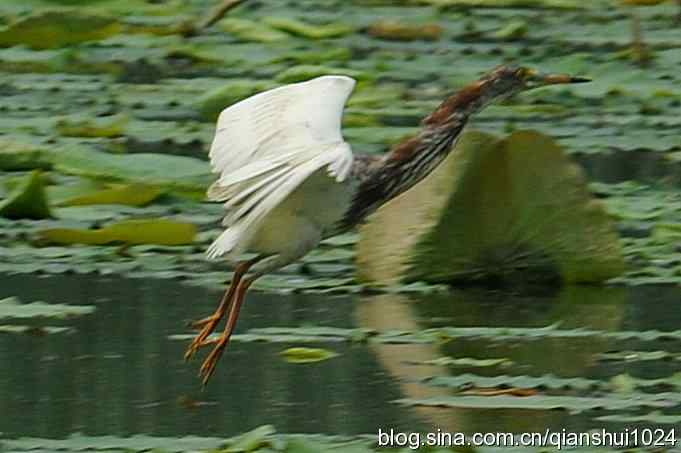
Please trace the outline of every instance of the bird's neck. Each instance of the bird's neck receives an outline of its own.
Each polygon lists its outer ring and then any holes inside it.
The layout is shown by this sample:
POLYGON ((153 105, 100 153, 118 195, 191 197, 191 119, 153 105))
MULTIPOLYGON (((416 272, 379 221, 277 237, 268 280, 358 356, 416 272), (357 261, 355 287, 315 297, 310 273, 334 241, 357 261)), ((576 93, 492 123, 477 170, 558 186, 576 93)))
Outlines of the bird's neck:
POLYGON ((494 95, 490 91, 487 84, 483 79, 469 85, 447 98, 429 115, 422 122, 422 129, 417 135, 398 144, 387 154, 381 158, 370 162, 360 161, 356 162, 360 183, 351 205, 341 223, 343 229, 356 225, 383 204, 412 187, 432 172, 449 153, 471 115, 477 113, 494 100, 494 95))

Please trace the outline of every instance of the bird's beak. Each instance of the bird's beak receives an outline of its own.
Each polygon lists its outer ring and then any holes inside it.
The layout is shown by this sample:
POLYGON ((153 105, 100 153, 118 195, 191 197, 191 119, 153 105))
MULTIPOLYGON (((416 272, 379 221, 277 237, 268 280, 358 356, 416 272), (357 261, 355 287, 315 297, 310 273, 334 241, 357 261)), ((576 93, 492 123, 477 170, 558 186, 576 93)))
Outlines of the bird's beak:
POLYGON ((589 78, 572 76, 565 74, 545 74, 535 71, 529 71, 526 81, 536 86, 542 86, 558 84, 564 84, 585 83, 592 81, 589 78))

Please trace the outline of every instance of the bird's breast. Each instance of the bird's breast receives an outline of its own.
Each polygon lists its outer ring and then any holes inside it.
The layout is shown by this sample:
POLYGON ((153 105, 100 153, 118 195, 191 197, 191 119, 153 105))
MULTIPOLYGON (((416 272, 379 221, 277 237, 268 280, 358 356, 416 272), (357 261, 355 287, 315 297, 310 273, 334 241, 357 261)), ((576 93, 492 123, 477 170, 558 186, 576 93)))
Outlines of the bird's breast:
POLYGON ((252 251, 262 253, 281 253, 293 255, 303 254, 315 247, 323 238, 333 235, 336 226, 342 218, 352 201, 353 185, 347 181, 340 183, 330 176, 324 167, 312 175, 289 195, 286 199, 268 214, 255 236, 252 246, 252 251))

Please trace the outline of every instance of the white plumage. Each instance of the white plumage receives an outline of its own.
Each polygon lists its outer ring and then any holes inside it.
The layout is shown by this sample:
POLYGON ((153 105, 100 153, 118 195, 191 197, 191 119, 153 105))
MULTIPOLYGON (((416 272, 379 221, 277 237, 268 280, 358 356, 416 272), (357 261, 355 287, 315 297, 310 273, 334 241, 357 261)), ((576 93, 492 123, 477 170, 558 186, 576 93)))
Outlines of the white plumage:
MULTIPOLYGON (((226 108, 219 116, 216 133, 209 154, 213 171, 219 174, 219 178, 208 190, 209 200, 224 201, 226 213, 223 223, 227 228, 207 250, 208 258, 226 257, 233 259, 248 251, 267 253, 267 235, 272 233, 262 230, 278 228, 275 217, 290 223, 291 217, 300 214, 297 210, 299 205, 291 194, 308 179, 316 179, 315 183, 328 197, 329 185, 342 183, 349 174, 353 161, 352 148, 342 139, 341 120, 345 103, 355 85, 355 79, 343 76, 323 76, 305 82, 284 86, 264 92, 226 108), (290 212, 279 212, 276 216, 270 214, 286 200, 290 212), (322 168, 327 176, 323 178, 309 178, 322 168), (250 250, 254 246, 263 250, 250 250)), ((296 227, 313 228, 320 220, 303 218, 295 221, 307 223, 296 227)), ((320 225, 316 235, 321 236, 324 225, 320 225)), ((304 246, 306 250, 317 243, 304 246)))

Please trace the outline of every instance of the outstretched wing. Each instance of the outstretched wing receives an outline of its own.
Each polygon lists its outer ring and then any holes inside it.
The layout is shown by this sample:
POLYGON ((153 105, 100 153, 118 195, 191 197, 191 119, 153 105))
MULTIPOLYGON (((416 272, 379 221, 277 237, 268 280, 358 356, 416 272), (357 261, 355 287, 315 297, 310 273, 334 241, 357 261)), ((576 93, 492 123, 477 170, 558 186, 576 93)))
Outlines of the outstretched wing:
POLYGON ((227 108, 220 115, 214 140, 209 154, 213 171, 219 174, 219 179, 208 189, 208 199, 225 202, 226 215, 223 224, 229 227, 209 248, 208 256, 212 258, 228 253, 240 254, 264 217, 308 177, 317 170, 326 166, 330 175, 340 182, 344 180, 352 167, 353 157, 350 147, 343 139, 341 132, 341 119, 345 103, 355 85, 354 79, 343 76, 323 76, 304 82, 285 86, 261 93, 227 108))

